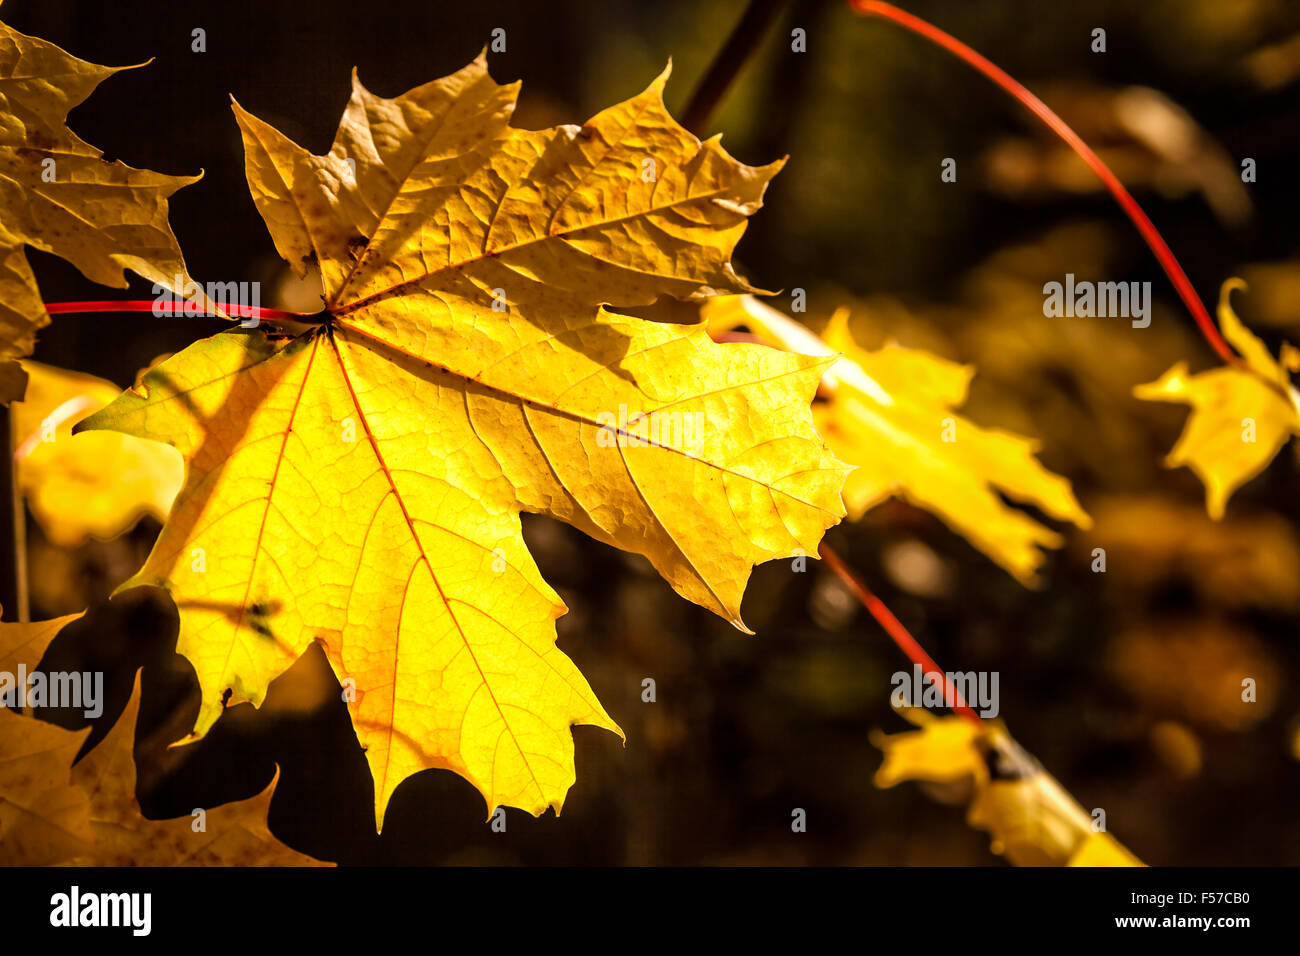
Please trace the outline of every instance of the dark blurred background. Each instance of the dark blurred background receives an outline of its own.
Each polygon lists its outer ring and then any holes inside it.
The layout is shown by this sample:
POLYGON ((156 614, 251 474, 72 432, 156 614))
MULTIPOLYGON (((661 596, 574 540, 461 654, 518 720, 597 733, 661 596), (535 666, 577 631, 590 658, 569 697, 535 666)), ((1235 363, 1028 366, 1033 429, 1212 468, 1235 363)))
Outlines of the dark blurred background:
MULTIPOLYGON (((1234 497, 1222 524, 1206 519, 1200 482, 1160 464, 1186 418, 1182 408, 1137 402, 1129 391, 1185 357, 1197 371, 1215 363, 1145 246, 1089 172, 1006 95, 942 52, 886 22, 862 20, 836 2, 792 2, 779 14, 707 127, 750 164, 791 156, 737 252, 739 269, 761 288, 807 290, 810 326, 847 304, 867 346, 892 338, 977 366, 968 417, 1041 438, 1045 464, 1069 478, 1097 525, 1049 556, 1042 590, 1026 590, 930 515, 893 502, 828 537, 947 670, 999 670, 1002 714, 1012 732, 1088 808, 1105 807, 1110 830, 1150 864, 1294 864, 1300 862, 1300 704, 1292 688, 1300 673, 1300 476, 1292 446, 1234 497), (1044 319, 1041 286, 1065 275, 1152 282, 1157 301, 1150 329, 1117 319, 1044 319), (1259 703, 1241 705, 1239 674, 1258 678, 1259 703), (1094 547, 1107 548, 1108 573, 1090 572, 1094 547), (957 159, 958 182, 939 182, 944 157, 957 159), (790 51, 791 29, 806 29, 807 53, 790 51)), ((179 765, 141 766, 141 800, 151 816, 257 793, 281 764, 272 829, 299 850, 340 862, 461 863, 998 864, 959 806, 934 801, 914 784, 878 791, 869 730, 907 728, 888 708, 890 674, 908 666, 873 621, 816 561, 801 575, 781 561, 756 569, 743 612, 754 638, 678 598, 645 564, 539 518, 526 530, 542 570, 572 609, 559 623, 560 646, 576 661, 629 739, 577 728, 577 780, 559 820, 509 811, 507 834, 489 832, 480 795, 458 777, 435 770, 411 779, 394 796, 382 838, 373 837, 368 773, 341 707, 306 719, 272 697, 260 715, 238 707, 179 765), (808 810, 808 833, 790 832, 792 808, 808 810), (641 702, 642 678, 657 680, 658 702, 641 702)), ((428 2, 424 0, 88 3, 6 0, 0 17, 99 64, 154 63, 112 78, 70 119, 77 134, 130 165, 205 178, 173 198, 172 224, 197 279, 263 281, 263 304, 305 308, 249 198, 229 96, 315 152, 328 150, 356 68, 370 89, 388 97, 463 66, 503 27, 508 50, 488 57, 495 79, 524 81, 517 126, 576 122, 639 91, 672 58, 668 105, 677 113, 745 8, 741 2, 428 2), (206 30, 206 53, 191 52, 193 29, 206 30)), ((902 5, 970 43, 1046 98, 1112 164, 1160 226, 1206 301, 1234 274, 1251 283, 1238 311, 1271 345, 1300 339, 1300 189, 1300 7, 1285 0, 1133 0, 1045 5, 1037 0, 916 0, 902 5), (1257 160, 1258 183, 1241 183, 1242 158, 1257 160), (1107 30, 1107 52, 1090 51, 1093 28, 1107 30)), ((29 532, 34 618, 97 607, 77 636, 88 655, 122 641, 146 665, 146 715, 192 692, 192 675, 169 652, 174 612, 135 596, 100 605, 141 563, 159 526, 147 521, 124 538, 61 551, 29 532)), ((61 316, 42 334, 35 358, 129 383, 144 364, 222 326, 217 322, 125 315, 61 316)), ((129 295, 91 285, 60 260, 31 251, 45 300, 151 296, 138 280, 129 295)))

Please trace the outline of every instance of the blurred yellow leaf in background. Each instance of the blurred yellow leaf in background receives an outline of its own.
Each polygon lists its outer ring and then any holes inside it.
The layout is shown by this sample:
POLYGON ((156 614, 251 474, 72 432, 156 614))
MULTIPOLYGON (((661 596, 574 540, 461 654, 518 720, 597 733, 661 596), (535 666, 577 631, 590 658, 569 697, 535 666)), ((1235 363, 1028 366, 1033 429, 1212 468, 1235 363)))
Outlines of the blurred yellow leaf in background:
POLYGON ((920 729, 889 735, 874 731, 871 742, 884 751, 884 760, 874 780, 882 789, 906 780, 944 784, 967 782, 971 794, 966 823, 992 834, 991 850, 1022 866, 1139 866, 1144 865, 1108 833, 1104 831, 1042 766, 1011 738, 1000 721, 984 721, 979 724, 957 715, 940 717, 916 708, 906 708, 899 712, 920 729))
POLYGON ((901 711, 903 716, 921 729, 894 735, 872 730, 870 742, 884 753, 884 760, 873 778, 877 787, 888 788, 908 780, 922 780, 943 783, 988 776, 986 762, 975 745, 983 730, 967 719, 952 717, 939 717, 918 708, 908 708, 901 711))
POLYGON ((29 376, 26 397, 12 406, 13 426, 19 485, 35 518, 52 544, 73 548, 91 536, 108 540, 128 530, 144 513, 164 520, 184 479, 184 463, 179 453, 171 446, 112 431, 72 434, 73 425, 112 402, 122 392, 115 384, 93 376, 24 360, 22 366, 29 376))
POLYGON ((1227 502, 1236 489, 1263 471, 1292 436, 1300 433, 1300 400, 1287 374, 1300 368, 1300 352, 1285 344, 1278 362, 1263 343, 1246 328, 1231 307, 1230 292, 1246 288, 1242 279, 1230 279, 1222 285, 1218 311, 1219 324, 1225 338, 1240 354, 1244 365, 1223 367, 1191 375, 1185 362, 1177 363, 1155 382, 1137 386, 1133 392, 1138 399, 1189 404, 1193 409, 1180 437, 1166 459, 1167 467, 1189 466, 1205 484, 1207 512, 1215 519, 1223 518, 1227 502))
POLYGON ((835 454, 856 467, 846 481, 844 495, 849 517, 854 520, 889 497, 898 496, 934 514, 1025 585, 1036 585, 1044 548, 1060 547, 1065 539, 1024 512, 1008 505, 1000 495, 1034 506, 1053 518, 1087 529, 1092 523, 1077 501, 1068 480, 1047 470, 1036 458, 1037 442, 1009 432, 978 426, 952 411, 964 403, 974 369, 923 351, 891 343, 876 352, 863 349, 853 340, 846 309, 837 311, 820 339, 801 325, 749 295, 708 301, 701 309, 711 330, 718 333, 744 325, 770 344, 810 354, 841 356, 822 379, 828 400, 813 407, 818 428, 835 454))

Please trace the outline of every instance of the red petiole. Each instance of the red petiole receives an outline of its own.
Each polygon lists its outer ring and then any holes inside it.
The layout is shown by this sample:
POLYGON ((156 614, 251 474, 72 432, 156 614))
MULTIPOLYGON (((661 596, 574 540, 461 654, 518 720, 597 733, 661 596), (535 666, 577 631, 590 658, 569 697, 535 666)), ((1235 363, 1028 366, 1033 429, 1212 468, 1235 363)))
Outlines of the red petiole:
MULTIPOLYGON (((201 316, 220 317, 210 312, 192 313, 186 311, 188 303, 183 300, 167 300, 160 303, 156 300, 90 300, 45 304, 46 311, 51 315, 60 314, 115 312, 153 312, 158 308, 166 309, 165 314, 175 316, 201 316)), ((301 318, 299 314, 276 309, 229 304, 224 307, 231 318, 245 319, 252 318, 270 321, 301 318)))
POLYGON ((944 673, 899 620, 888 608, 843 561, 834 550, 822 542, 818 552, 830 568, 853 593, 912 662, 920 667, 923 674, 938 682, 943 689, 944 699, 954 701, 953 711, 977 724, 981 724, 981 718, 969 706, 944 673))

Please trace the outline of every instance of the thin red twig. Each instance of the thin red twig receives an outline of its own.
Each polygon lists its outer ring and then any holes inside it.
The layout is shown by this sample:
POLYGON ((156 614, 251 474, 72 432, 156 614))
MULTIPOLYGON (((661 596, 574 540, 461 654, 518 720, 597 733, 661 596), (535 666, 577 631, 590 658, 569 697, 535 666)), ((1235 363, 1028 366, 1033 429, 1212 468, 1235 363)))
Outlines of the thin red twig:
MULTIPOLYGON (((82 301, 47 303, 45 309, 50 314, 117 312, 154 312, 155 308, 164 307, 170 311, 166 314, 185 316, 214 315, 210 313, 190 313, 186 311, 187 303, 182 300, 171 300, 160 303, 155 300, 90 300, 82 301)), ((299 314, 276 309, 229 304, 224 307, 232 318, 254 318, 271 321, 300 318, 299 314)))
POLYGON ((1208 342, 1225 362, 1233 365, 1239 360, 1222 337, 1179 262, 1151 220, 1113 172, 1070 126, 1033 93, 980 53, 933 25, 888 3, 877 0, 848 0, 849 7, 860 15, 886 18, 942 47, 983 74, 1028 108, 1074 150, 1103 182, 1146 241, 1208 342))
POLYGON ((954 701, 952 711, 980 725, 982 719, 969 706, 944 673, 899 620, 888 608, 824 541, 819 547, 819 553, 834 573, 844 582, 887 633, 894 642, 914 664, 920 666, 924 675, 936 675, 944 694, 944 699, 954 701))

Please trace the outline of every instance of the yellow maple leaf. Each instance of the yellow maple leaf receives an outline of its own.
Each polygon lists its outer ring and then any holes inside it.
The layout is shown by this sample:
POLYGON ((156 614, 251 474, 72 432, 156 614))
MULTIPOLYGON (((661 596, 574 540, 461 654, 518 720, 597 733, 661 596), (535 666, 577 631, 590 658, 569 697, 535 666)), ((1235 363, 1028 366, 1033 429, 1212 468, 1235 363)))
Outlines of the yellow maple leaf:
POLYGON ((957 715, 939 717, 914 707, 899 712, 920 729, 896 734, 872 733, 872 743, 884 752, 884 760, 875 777, 876 786, 887 788, 909 779, 944 784, 968 780, 972 790, 966 823, 992 834, 991 850, 1022 866, 1140 866, 1144 865, 1108 832, 1094 829, 1093 820, 1063 787, 1009 735, 1000 721, 973 722, 957 715))
MULTIPOLYGON (((0 865, 52 865, 83 853, 92 840, 88 797, 70 783, 69 770, 89 731, 74 732, 22 715, 7 707, 0 707, 0 865)), ((20 664, 29 671, 35 668, 51 640, 66 625, 82 616, 77 614, 40 622, 0 624, 0 671, 16 678, 20 664)))
POLYGON ((1205 484, 1207 513, 1216 520, 1223 518, 1227 502, 1236 489, 1263 471, 1289 439, 1300 432, 1300 397, 1290 382, 1289 371, 1300 369, 1300 353, 1288 345, 1283 345, 1280 362, 1274 359, 1263 342, 1253 335, 1237 317, 1230 303, 1231 291, 1246 288, 1241 279, 1231 279, 1222 284, 1218 309, 1219 326, 1226 340, 1240 353, 1242 365, 1231 365, 1192 375, 1185 362, 1178 362, 1157 381, 1134 387, 1134 395, 1143 400, 1189 404, 1193 408, 1183 431, 1164 463, 1169 467, 1189 466, 1205 484))
POLYGON ((991 851, 1008 859, 1019 866, 1039 866, 1134 867, 1145 865, 1108 832, 1093 830, 1093 820, 1050 774, 1040 770, 1025 779, 992 781, 978 789, 968 809, 967 822, 972 827, 988 831, 992 836, 991 851))
POLYGON ((921 779, 939 783, 946 783, 964 779, 987 779, 987 763, 974 744, 983 731, 967 719, 941 718, 918 708, 906 708, 899 712, 921 730, 890 735, 876 730, 869 735, 870 742, 882 751, 884 758, 873 779, 877 787, 888 788, 906 780, 921 779))
POLYGON ((980 427, 952 411, 964 403, 974 369, 925 352, 891 343, 876 351, 863 350, 853 339, 846 310, 837 310, 820 339, 806 328, 749 295, 716 299, 703 306, 704 317, 714 332, 745 325, 769 343, 807 353, 840 356, 822 380, 827 400, 814 407, 818 428, 835 454, 856 467, 845 484, 844 497, 852 521, 890 497, 898 496, 934 514, 1024 584, 1035 586, 1044 548, 1062 546, 1063 537, 1004 501, 1001 495, 1035 506, 1052 518, 1087 529, 1092 522, 1076 500, 1068 480, 1045 469, 1036 458, 1037 442, 1005 431, 980 427))
POLYGON ((49 866, 85 855, 93 844, 88 797, 69 779, 69 769, 89 731, 73 732, 35 718, 19 716, 7 708, 0 708, 0 865, 49 866))
POLYGON ((86 374, 57 368, 28 360, 20 363, 29 377, 25 398, 11 407, 19 485, 28 505, 49 541, 62 547, 75 547, 90 536, 108 540, 130 528, 143 513, 164 519, 183 481, 184 465, 179 453, 170 447, 117 432, 105 431, 72 434, 73 425, 112 402, 122 391, 111 382, 86 374))
POLYGON ((198 343, 166 361, 84 427, 116 429, 173 444, 188 461, 187 481, 146 565, 125 587, 151 583, 168 589, 181 612, 180 650, 196 667, 203 698, 196 731, 203 734, 219 716, 223 690, 259 704, 270 680, 317 640, 352 696, 350 708, 374 776, 377 820, 400 781, 430 766, 455 770, 476 785, 489 804, 558 811, 574 778, 572 724, 617 728, 575 665, 556 646, 554 621, 566 608, 533 562, 521 536, 521 510, 559 518, 600 541, 646 556, 677 592, 743 627, 738 606, 754 563, 815 550, 824 530, 841 518, 844 471, 815 432, 808 405, 825 362, 751 345, 717 345, 701 327, 654 323, 604 309, 747 288, 729 258, 777 166, 749 168, 678 126, 662 105, 663 74, 643 93, 577 126, 528 131, 508 126, 518 85, 497 86, 481 57, 458 73, 385 100, 356 82, 332 151, 315 157, 236 105, 251 191, 279 252, 297 267, 319 262, 328 310, 294 337, 228 333, 198 343))
MULTIPOLYGON (((322 865, 276 840, 265 823, 276 779, 256 797, 205 810, 204 828, 195 829, 193 816, 154 821, 143 817, 135 797, 136 777, 133 750, 140 695, 138 675, 130 702, 105 738, 81 760, 73 763, 90 730, 71 731, 0 706, 0 865, 159 866, 190 865, 322 865)), ((51 640, 67 625, 83 617, 80 613, 29 624, 0 623, 0 671, 16 674, 20 663, 28 673, 34 672, 51 640)))
POLYGON ((204 809, 203 828, 196 829, 193 814, 171 819, 153 820, 143 817, 135 796, 136 778, 133 749, 140 702, 140 680, 138 675, 130 701, 105 739, 72 768, 71 783, 88 797, 92 844, 69 863, 73 865, 119 866, 317 866, 326 865, 279 842, 267 827, 267 816, 279 776, 279 770, 263 791, 248 799, 204 809))
POLYGON ((102 159, 102 151, 84 142, 66 127, 67 112, 85 100, 105 78, 130 67, 105 67, 80 60, 51 43, 24 35, 0 22, 0 403, 21 397, 23 377, 12 362, 31 353, 37 330, 50 323, 25 254, 26 245, 64 258, 90 280, 115 288, 127 288, 124 268, 182 295, 195 292, 168 222, 168 199, 176 190, 200 178, 169 176, 102 159))

